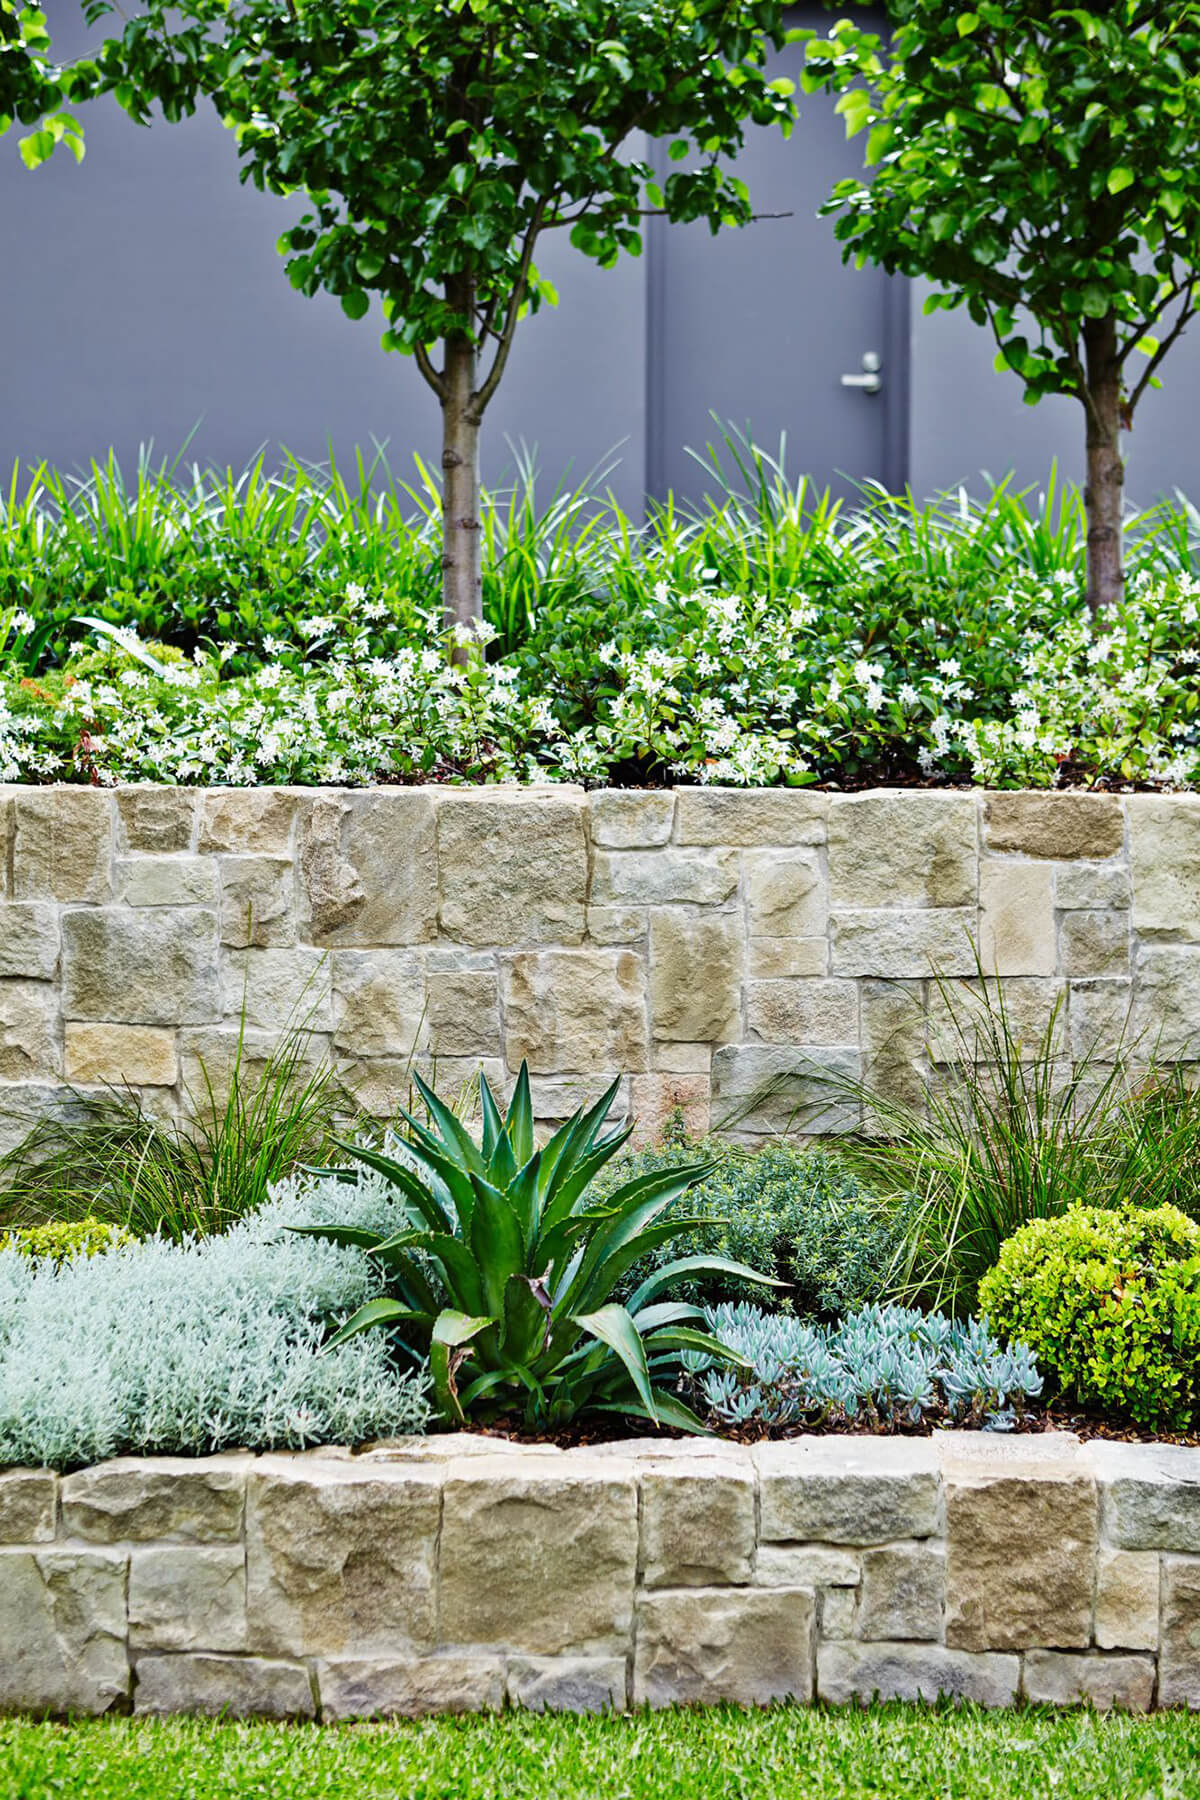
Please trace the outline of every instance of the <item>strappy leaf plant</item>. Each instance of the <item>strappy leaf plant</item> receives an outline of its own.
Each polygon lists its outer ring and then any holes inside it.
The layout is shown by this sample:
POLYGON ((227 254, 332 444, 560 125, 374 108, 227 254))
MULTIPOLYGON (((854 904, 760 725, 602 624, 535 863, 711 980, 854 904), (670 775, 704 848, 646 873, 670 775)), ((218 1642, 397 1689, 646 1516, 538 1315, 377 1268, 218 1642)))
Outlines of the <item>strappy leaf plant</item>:
POLYGON ((744 1361, 702 1329, 704 1314, 693 1305, 657 1298, 681 1279, 718 1273, 771 1286, 784 1285, 728 1259, 689 1255, 654 1269, 623 1305, 611 1298, 622 1277, 647 1254, 705 1222, 673 1204, 713 1167, 705 1164, 646 1172, 601 1198, 591 1195, 592 1179, 627 1140, 632 1126, 604 1132, 618 1083, 536 1147, 528 1070, 523 1064, 506 1117, 481 1074, 481 1142, 423 1080, 413 1076, 430 1122, 402 1114, 409 1136, 393 1145, 394 1155, 350 1143, 339 1146, 388 1179, 401 1195, 412 1226, 388 1237, 334 1224, 308 1228, 316 1235, 368 1250, 387 1277, 387 1291, 357 1310, 331 1341, 332 1347, 369 1328, 395 1327, 403 1342, 427 1351, 437 1404, 449 1423, 517 1415, 531 1428, 554 1428, 586 1412, 619 1412, 686 1431, 703 1427, 674 1391, 684 1351, 698 1351, 740 1368, 744 1361))

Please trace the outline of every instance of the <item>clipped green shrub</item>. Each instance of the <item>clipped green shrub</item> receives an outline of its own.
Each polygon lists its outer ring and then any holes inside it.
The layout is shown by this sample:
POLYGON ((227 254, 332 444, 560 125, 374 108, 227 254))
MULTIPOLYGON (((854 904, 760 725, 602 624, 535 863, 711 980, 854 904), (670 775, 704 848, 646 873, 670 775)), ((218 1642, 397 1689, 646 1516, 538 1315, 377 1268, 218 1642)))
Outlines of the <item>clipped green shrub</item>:
MULTIPOLYGON (((729 1258, 790 1283, 781 1298, 797 1316, 833 1319, 877 1299, 903 1237, 906 1217, 902 1202, 886 1207, 832 1154, 779 1141, 752 1152, 714 1136, 692 1144, 674 1127, 661 1145, 619 1159, 599 1184, 623 1182, 650 1173, 695 1162, 716 1164, 688 1193, 687 1211, 707 1219, 650 1257, 630 1274, 631 1286, 668 1257, 703 1255, 729 1258)), ((680 1281, 670 1293, 709 1305, 760 1298, 754 1288, 731 1277, 717 1276, 680 1281)))
POLYGON ((131 1241, 130 1234, 111 1222, 89 1215, 74 1221, 52 1221, 44 1224, 21 1227, 7 1234, 0 1234, 0 1249, 12 1249, 25 1256, 37 1259, 47 1259, 60 1264, 79 1256, 92 1257, 131 1241))
POLYGON ((1061 1216, 1033 1221, 1016 1232, 1003 1246, 997 1263, 980 1282, 979 1303, 983 1317, 998 1334, 1023 1339, 1048 1377, 1057 1376, 1063 1392, 1083 1404, 1127 1417, 1142 1426, 1187 1431, 1200 1417, 1200 1227, 1170 1204, 1148 1209, 1075 1206, 1061 1216))

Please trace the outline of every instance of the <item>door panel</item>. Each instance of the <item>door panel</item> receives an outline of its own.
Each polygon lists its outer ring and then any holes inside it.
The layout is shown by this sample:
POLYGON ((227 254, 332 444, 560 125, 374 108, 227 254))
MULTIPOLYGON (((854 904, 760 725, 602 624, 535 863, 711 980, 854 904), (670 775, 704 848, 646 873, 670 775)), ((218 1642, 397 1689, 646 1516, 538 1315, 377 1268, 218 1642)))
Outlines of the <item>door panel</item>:
MULTIPOLYGON (((692 500, 713 486, 689 452, 720 439, 713 413, 774 453, 784 432, 791 477, 804 473, 848 496, 864 477, 900 486, 907 477, 907 283, 873 268, 844 266, 831 220, 816 216, 836 180, 862 169, 865 133, 849 141, 831 95, 800 96, 801 118, 789 140, 773 129, 751 127, 736 169, 747 183, 756 213, 790 213, 712 236, 705 224, 675 225, 657 220, 649 241, 648 402, 648 488, 659 498, 669 489, 692 500), (879 359, 879 392, 841 385, 842 374, 864 375, 864 354, 879 359)), ((818 4, 789 9, 789 22, 825 30, 831 16, 818 4)), ((774 58, 773 72, 798 80, 804 47, 794 45, 774 58)), ((883 13, 863 19, 882 29, 883 13)))

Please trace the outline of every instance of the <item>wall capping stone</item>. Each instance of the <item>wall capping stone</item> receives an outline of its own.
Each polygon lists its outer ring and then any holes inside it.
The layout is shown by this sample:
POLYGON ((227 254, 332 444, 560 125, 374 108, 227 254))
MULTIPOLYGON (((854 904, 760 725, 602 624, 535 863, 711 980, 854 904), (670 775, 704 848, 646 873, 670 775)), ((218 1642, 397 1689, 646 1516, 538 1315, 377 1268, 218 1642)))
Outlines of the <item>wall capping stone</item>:
POLYGON ((1146 1710, 1155 1705, 1200 1708, 1200 1450, 1153 1444, 1084 1443, 1068 1432, 1014 1438, 940 1431, 925 1439, 818 1436, 748 1447, 714 1440, 636 1439, 573 1451, 459 1434, 303 1452, 187 1458, 122 1458, 60 1477, 48 1470, 0 1469, 0 1711, 185 1713, 338 1719, 521 1707, 580 1711, 692 1702, 951 1697, 1002 1707, 1018 1699, 1146 1710))

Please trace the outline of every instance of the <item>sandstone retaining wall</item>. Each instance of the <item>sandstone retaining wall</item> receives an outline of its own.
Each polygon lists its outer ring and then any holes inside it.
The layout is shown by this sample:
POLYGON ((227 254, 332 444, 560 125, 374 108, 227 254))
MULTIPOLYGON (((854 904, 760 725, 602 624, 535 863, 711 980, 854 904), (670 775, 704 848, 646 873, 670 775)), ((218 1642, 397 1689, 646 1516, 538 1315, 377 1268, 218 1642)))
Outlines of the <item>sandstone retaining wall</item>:
POLYGON ((1165 1446, 1081 1443, 1067 1433, 1018 1440, 948 1432, 929 1439, 810 1438, 757 1447, 641 1440, 583 1452, 508 1445, 474 1436, 406 1440, 365 1452, 116 1461, 64 1477, 23 1469, 0 1474, 0 1710, 243 1713, 328 1719, 520 1706, 576 1710, 687 1702, 959 1697, 998 1707, 1016 1701, 1200 1708, 1200 1451, 1165 1446))
MULTIPOLYGON (((955 984, 973 976, 975 941, 988 968, 1002 975, 1015 1024, 1032 1040, 1061 998, 1062 1054, 1110 1053, 1123 1027, 1166 1059, 1200 1060, 1200 797, 885 790, 856 795, 708 789, 644 792, 549 789, 200 790, 132 787, 116 790, 0 788, 0 1110, 8 1143, 68 1087, 126 1081, 169 1112, 206 1063, 217 1082, 232 1056, 243 1004, 251 1049, 260 1051, 296 1013, 309 1014, 317 1048, 334 1053, 369 1109, 384 1115, 407 1096, 409 1058, 433 1059, 451 1090, 482 1065, 499 1084, 528 1057, 539 1117, 555 1121, 613 1074, 647 1135, 679 1104, 695 1130, 739 1112, 773 1079, 801 1069, 863 1075, 896 1096, 918 1098, 934 1064, 954 1056, 931 967, 955 984)), ((795 1079, 741 1121, 750 1137, 777 1127, 820 1088, 795 1079)), ((857 1114, 844 1106, 808 1116, 809 1130, 843 1129, 857 1114)))

